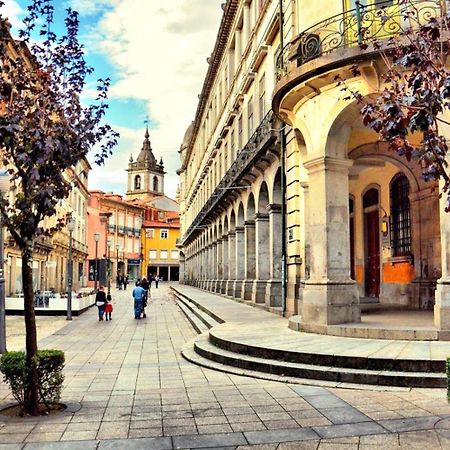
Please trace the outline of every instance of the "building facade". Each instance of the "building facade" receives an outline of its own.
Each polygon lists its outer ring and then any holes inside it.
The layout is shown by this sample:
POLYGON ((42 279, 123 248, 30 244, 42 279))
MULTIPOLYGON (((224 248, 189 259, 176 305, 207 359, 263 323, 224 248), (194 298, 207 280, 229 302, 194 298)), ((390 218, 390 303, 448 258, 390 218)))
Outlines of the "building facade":
POLYGON ((143 214, 143 210, 140 206, 131 204, 125 201, 119 194, 105 193, 101 191, 91 191, 88 206, 88 233, 89 265, 88 269, 89 279, 89 286, 94 286, 96 278, 96 266, 98 270, 98 282, 103 285, 107 284, 108 278, 111 285, 115 286, 117 276, 128 276, 130 280, 137 280, 141 271, 141 230, 143 214), (100 240, 94 240, 97 232, 100 240))
MULTIPOLYGON (((442 340, 450 337, 450 296, 446 261, 448 252, 447 233, 449 218, 439 200, 438 185, 422 181, 420 167, 398 156, 361 122, 358 106, 336 83, 337 74, 362 95, 373 95, 382 88, 381 79, 386 66, 377 51, 362 52, 358 45, 362 31, 368 36, 388 37, 402 22, 406 5, 393 0, 360 2, 349 0, 284 0, 280 16, 280 1, 230 0, 225 3, 223 18, 208 70, 195 119, 187 131, 180 151, 182 166, 180 170, 181 254, 181 279, 186 283, 253 302, 268 308, 283 309, 288 315, 301 314, 303 330, 325 333, 335 324, 361 321, 361 310, 367 302, 407 309, 434 310, 435 324, 442 340), (282 303, 283 247, 286 254, 287 301, 282 303), (392 28, 386 29, 383 8, 392 19, 392 28), (282 242, 284 205, 286 242, 282 242), (360 76, 351 71, 352 64, 358 64, 360 76)), ((440 15, 445 2, 433 1, 415 2, 418 23, 433 15, 440 15)))
POLYGON ((142 277, 149 279, 159 276, 163 281, 179 281, 179 251, 177 247, 177 242, 180 236, 180 225, 178 212, 166 211, 150 207, 146 207, 144 217, 142 232, 143 252, 142 277))

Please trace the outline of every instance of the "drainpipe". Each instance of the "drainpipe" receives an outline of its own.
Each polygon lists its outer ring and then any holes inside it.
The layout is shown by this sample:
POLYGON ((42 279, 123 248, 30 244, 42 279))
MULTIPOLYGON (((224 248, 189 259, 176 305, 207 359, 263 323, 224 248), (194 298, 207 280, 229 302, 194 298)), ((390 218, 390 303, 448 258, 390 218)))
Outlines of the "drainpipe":
MULTIPOLYGON (((282 315, 285 316, 286 312, 287 286, 287 260, 286 229, 287 225, 286 216, 286 177, 285 168, 286 145, 285 126, 280 127, 281 160, 281 195, 282 199, 281 203, 281 218, 282 222, 281 227, 281 245, 281 285, 282 307, 282 315)), ((283 0, 279 0, 279 17, 280 39, 281 53, 284 49, 284 21, 283 0)))

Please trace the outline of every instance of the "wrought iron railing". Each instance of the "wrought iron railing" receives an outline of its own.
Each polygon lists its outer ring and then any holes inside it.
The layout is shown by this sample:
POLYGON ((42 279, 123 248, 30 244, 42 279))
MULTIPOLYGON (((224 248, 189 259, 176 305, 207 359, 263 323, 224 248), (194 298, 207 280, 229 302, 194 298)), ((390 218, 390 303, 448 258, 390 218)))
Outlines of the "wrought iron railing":
POLYGON ((323 55, 329 54, 338 49, 355 47, 364 44, 369 44, 376 39, 381 39, 393 36, 403 28, 416 28, 433 18, 439 17, 447 13, 446 0, 411 0, 404 4, 398 5, 396 1, 386 0, 372 5, 366 6, 358 2, 356 8, 331 17, 312 26, 300 34, 284 47, 277 60, 277 76, 278 80, 287 74, 292 68, 292 63, 296 68, 323 55))
POLYGON ((235 160, 215 189, 205 204, 195 218, 187 230, 180 242, 185 243, 193 232, 197 229, 225 195, 228 190, 232 189, 245 170, 252 162, 262 150, 266 148, 277 139, 277 132, 274 128, 274 115, 271 110, 264 118, 247 143, 237 155, 235 160))

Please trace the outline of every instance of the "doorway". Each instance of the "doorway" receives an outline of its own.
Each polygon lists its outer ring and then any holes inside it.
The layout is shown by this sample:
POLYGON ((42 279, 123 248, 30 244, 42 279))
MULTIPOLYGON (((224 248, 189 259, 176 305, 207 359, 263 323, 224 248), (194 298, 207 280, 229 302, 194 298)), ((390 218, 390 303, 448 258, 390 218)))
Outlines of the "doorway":
POLYGON ((363 195, 364 221, 365 260, 365 293, 367 297, 374 298, 378 298, 380 293, 380 255, 379 204, 379 189, 371 188, 363 195))

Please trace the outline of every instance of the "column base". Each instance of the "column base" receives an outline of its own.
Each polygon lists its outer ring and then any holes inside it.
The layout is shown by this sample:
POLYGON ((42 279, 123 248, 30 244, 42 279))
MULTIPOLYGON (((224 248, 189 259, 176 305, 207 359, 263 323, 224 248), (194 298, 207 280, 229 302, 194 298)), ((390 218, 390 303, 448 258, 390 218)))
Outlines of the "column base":
POLYGON ((226 282, 228 280, 220 280, 219 283, 218 290, 217 292, 221 294, 225 294, 226 282))
POLYGON ((450 334, 450 280, 441 281, 437 281, 437 285, 435 293, 434 318, 434 323, 435 327, 439 330, 440 334, 450 334))
POLYGON ((265 303, 267 280, 254 280, 253 282, 252 297, 252 301, 255 303, 265 303))
POLYGON ((213 285, 213 292, 218 293, 220 292, 220 284, 221 280, 214 280, 213 285))
POLYGON ((315 283, 305 282, 305 287, 303 291, 302 308, 301 312, 302 320, 302 329, 306 331, 311 332, 326 334, 328 325, 332 325, 344 323, 357 323, 361 322, 361 312, 357 287, 355 282, 333 284, 329 283, 315 283))
POLYGON ((232 296, 236 298, 242 298, 242 291, 243 281, 241 280, 235 280, 233 286, 233 292, 232 296))
POLYGON ((241 297, 243 300, 250 301, 252 300, 253 284, 253 280, 244 280, 242 283, 241 297))
POLYGON ((281 280, 269 280, 266 285, 265 302, 266 306, 271 307, 282 307, 281 288, 281 280))
POLYGON ((234 286, 235 280, 227 280, 226 283, 225 291, 225 295, 232 297, 234 296, 234 286))

